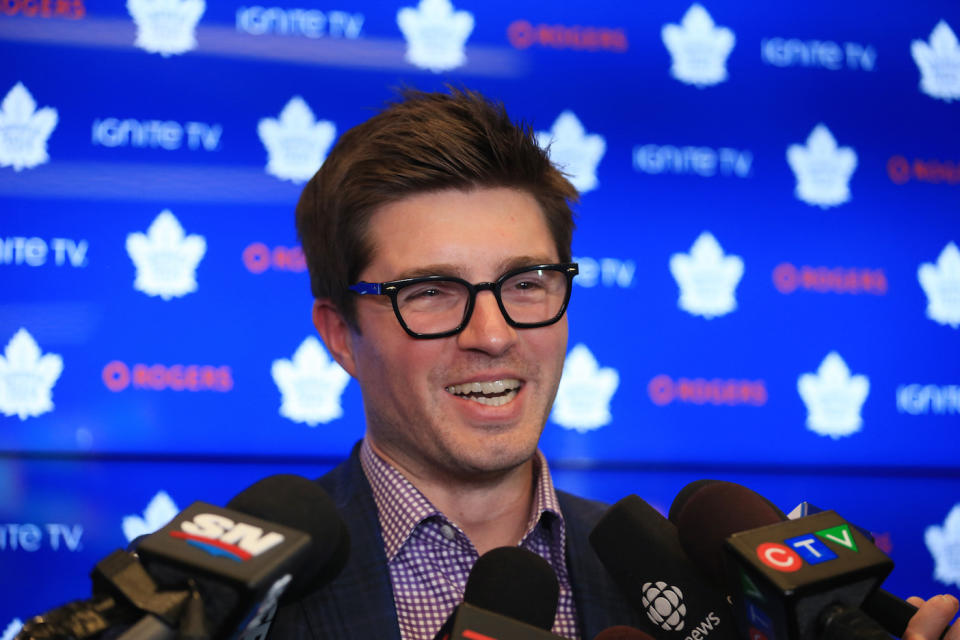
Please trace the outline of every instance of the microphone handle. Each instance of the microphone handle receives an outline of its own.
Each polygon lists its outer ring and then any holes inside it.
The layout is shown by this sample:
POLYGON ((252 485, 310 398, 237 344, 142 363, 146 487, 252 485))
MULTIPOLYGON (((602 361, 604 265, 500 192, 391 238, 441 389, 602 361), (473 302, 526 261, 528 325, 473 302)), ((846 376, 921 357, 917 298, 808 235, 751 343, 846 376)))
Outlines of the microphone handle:
MULTIPOLYGON (((860 609, 870 617, 875 620, 889 633, 901 639, 910 620, 916 613, 918 608, 908 602, 882 589, 877 589, 861 603, 860 609)), ((940 640, 942 640, 949 629, 949 626, 940 636, 940 640)))
POLYGON ((174 640, 176 637, 176 631, 170 627, 154 615, 148 613, 116 639, 119 640, 174 640))
POLYGON ((818 640, 890 640, 890 636, 884 628, 858 608, 852 608, 839 603, 827 607, 820 615, 818 620, 819 626, 818 640))

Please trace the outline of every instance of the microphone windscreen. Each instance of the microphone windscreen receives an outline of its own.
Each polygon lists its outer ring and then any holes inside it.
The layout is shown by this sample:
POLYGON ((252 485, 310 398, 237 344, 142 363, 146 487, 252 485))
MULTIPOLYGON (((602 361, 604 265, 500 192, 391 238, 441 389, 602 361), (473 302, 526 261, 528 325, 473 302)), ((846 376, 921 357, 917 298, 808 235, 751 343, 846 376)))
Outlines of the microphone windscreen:
POLYGON ((302 565, 302 571, 298 572, 284 594, 283 600, 287 601, 298 598, 306 592, 324 585, 339 574, 346 562, 349 552, 349 537, 346 526, 327 492, 316 483, 301 476, 289 474, 276 474, 262 479, 245 489, 229 501, 225 507, 259 518, 296 529, 311 536, 312 543, 302 565))
POLYGON ((753 491, 736 483, 721 481, 698 481, 692 491, 681 490, 670 510, 670 518, 677 527, 680 542, 687 554, 716 585, 724 585, 723 548, 725 540, 735 533, 774 524, 785 520, 783 513, 765 498, 753 491))
POLYGON ((654 640, 650 635, 640 630, 633 627, 625 626, 620 625, 608 628, 603 630, 593 638, 596 640, 654 640))
POLYGON ((464 602, 549 631, 552 627, 556 613, 559 590, 559 585, 554 571, 547 561, 535 553, 521 547, 500 547, 488 551, 477 560, 468 578, 465 590, 464 602))

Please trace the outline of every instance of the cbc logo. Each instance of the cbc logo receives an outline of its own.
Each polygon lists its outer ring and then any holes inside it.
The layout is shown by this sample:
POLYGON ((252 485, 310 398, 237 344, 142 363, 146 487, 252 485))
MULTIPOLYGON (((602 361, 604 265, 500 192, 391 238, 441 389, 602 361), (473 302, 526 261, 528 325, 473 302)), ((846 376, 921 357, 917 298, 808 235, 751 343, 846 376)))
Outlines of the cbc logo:
POLYGON ((758 558, 767 566, 775 570, 788 573, 797 571, 802 567, 803 561, 795 551, 784 545, 770 542, 759 545, 756 550, 758 558))
POLYGON ((660 581, 654 583, 646 583, 642 586, 643 594, 642 601, 650 620, 665 630, 678 631, 683 629, 686 610, 681 590, 677 586, 668 585, 664 582, 660 581))

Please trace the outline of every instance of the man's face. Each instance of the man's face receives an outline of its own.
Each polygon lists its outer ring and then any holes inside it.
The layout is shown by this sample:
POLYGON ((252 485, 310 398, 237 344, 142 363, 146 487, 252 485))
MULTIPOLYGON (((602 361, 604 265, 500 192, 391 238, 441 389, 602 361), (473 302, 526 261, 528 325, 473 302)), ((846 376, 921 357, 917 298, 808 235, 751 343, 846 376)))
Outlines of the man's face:
MULTIPOLYGON (((363 392, 368 432, 376 448, 400 467, 417 476, 469 478, 478 480, 494 477, 527 461, 533 454, 552 405, 561 374, 567 339, 567 316, 551 326, 518 330, 507 324, 491 291, 478 292, 470 322, 460 334, 438 339, 413 339, 401 328, 387 296, 365 296, 357 300, 357 318, 360 331, 349 336, 352 365, 363 392), (467 393, 469 383, 479 383, 500 398, 493 402, 467 393), (502 382, 505 393, 484 384, 502 382)), ((560 261, 538 202, 527 192, 505 188, 483 188, 467 191, 451 190, 413 195, 380 208, 369 220, 373 258, 359 280, 379 282, 432 274, 459 277, 473 283, 493 281, 512 268, 560 261)))

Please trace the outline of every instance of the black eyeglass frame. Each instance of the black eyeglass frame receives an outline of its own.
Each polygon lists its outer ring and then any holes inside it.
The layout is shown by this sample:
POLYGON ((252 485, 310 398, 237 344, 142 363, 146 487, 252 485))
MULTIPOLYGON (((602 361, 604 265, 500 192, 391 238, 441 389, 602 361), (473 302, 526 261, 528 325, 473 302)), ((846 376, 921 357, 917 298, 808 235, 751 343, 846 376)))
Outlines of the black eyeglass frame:
POLYGON ((371 283, 362 281, 348 287, 351 291, 360 295, 389 295, 396 316, 403 329, 412 337, 419 339, 431 339, 452 336, 462 331, 468 324, 474 308, 477 293, 488 289, 493 294, 504 318, 509 325, 515 328, 536 328, 554 324, 562 318, 567 308, 572 290, 572 280, 579 272, 578 263, 537 264, 507 271, 494 282, 484 282, 473 284, 458 277, 434 275, 404 279, 379 283, 371 283), (467 289, 469 295, 461 323, 454 329, 438 333, 418 333, 410 329, 405 322, 400 311, 397 299, 398 292, 407 286, 432 281, 443 281, 459 283, 467 289), (505 308, 501 296, 502 285, 509 279, 521 273, 537 270, 548 270, 562 272, 567 278, 566 294, 557 314, 548 320, 534 323, 518 322, 512 319, 505 308))

